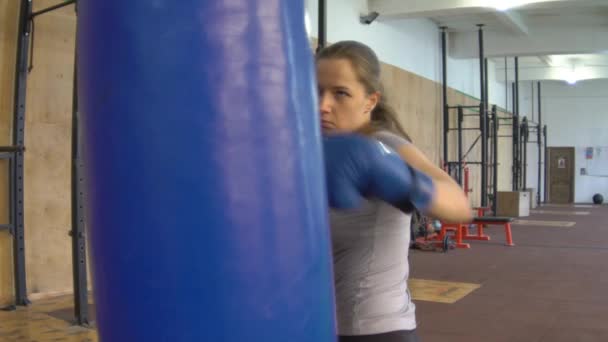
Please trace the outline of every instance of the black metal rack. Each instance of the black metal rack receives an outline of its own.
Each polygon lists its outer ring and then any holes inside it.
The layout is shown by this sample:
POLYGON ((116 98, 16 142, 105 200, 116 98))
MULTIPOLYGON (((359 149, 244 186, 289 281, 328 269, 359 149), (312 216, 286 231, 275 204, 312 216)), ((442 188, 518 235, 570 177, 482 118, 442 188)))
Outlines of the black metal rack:
POLYGON ((543 142, 543 134, 547 127, 542 125, 541 85, 541 82, 537 82, 538 119, 538 123, 531 122, 524 117, 520 126, 520 139, 522 158, 522 166, 523 170, 522 183, 521 185, 523 189, 527 189, 527 168, 528 164, 527 159, 527 146, 529 143, 533 143, 537 145, 538 152, 537 173, 538 184, 537 187, 537 204, 540 205, 542 201, 541 195, 542 177, 542 169, 545 164, 542 153, 543 145, 546 147, 546 138, 543 142), (536 133, 536 140, 530 140, 530 133, 536 133))
POLYGON ((82 152, 80 143, 81 139, 81 131, 80 133, 77 79, 78 74, 77 61, 77 48, 76 46, 74 60, 73 93, 72 120, 72 133, 71 184, 72 182, 71 194, 72 230, 69 232, 72 239, 72 257, 73 273, 74 295, 74 316, 78 325, 86 326, 90 325, 88 311, 88 287, 86 253, 86 238, 84 208, 84 182, 82 152))
MULTIPOLYGON (((10 167, 9 185, 10 191, 10 224, 0 226, 9 229, 13 236, 15 304, 6 309, 14 309, 18 306, 24 306, 30 303, 27 297, 25 261, 24 212, 24 156, 25 110, 28 72, 32 70, 32 65, 28 66, 28 57, 33 57, 33 46, 30 52, 30 43, 34 45, 34 19, 38 16, 72 4, 77 5, 77 0, 69 0, 32 13, 32 0, 21 0, 20 6, 15 87, 13 127, 13 146, 0 147, 0 159, 8 159, 10 167)), ((72 230, 69 232, 72 238, 72 255, 74 286, 75 322, 86 327, 89 323, 88 314, 88 301, 85 224, 84 215, 84 196, 81 153, 77 89, 76 85, 77 71, 75 60, 74 74, 72 125, 72 230)))
POLYGON ((31 33, 31 26, 32 4, 31 0, 21 0, 19 12, 17 49, 15 73, 13 123, 13 146, 2 147, 2 159, 9 159, 9 198, 9 222, 7 226, 13 237, 14 295, 14 304, 5 309, 14 310, 18 306, 27 306, 30 302, 27 296, 26 263, 25 258, 24 200, 24 167, 25 115, 29 45, 31 33))
POLYGON ((513 95, 513 112, 512 135, 513 152, 512 183, 513 191, 517 191, 521 189, 521 148, 520 135, 519 94, 519 62, 518 57, 514 57, 514 64, 515 78, 512 91, 513 95))
POLYGON ((479 165, 481 169, 481 206, 487 206, 488 197, 488 142, 489 138, 488 97, 487 60, 484 54, 484 42, 483 29, 484 25, 478 24, 480 82, 480 92, 481 96, 479 105, 469 106, 462 105, 450 106, 447 99, 447 27, 441 27, 442 72, 443 76, 442 99, 443 97, 443 160, 449 174, 455 173, 458 181, 462 186, 463 167, 465 163, 464 159, 477 143, 481 140, 481 161, 465 162, 471 165, 479 165), (462 131, 479 130, 480 134, 464 156, 462 153, 463 142, 462 141, 462 131), (449 157, 448 148, 448 142, 449 132, 455 130, 458 132, 457 143, 457 151, 458 155, 456 161, 451 161, 449 157), (463 118, 466 116, 475 116, 479 115, 479 127, 462 127, 463 118), (449 126, 450 114, 451 109, 457 109, 457 128, 452 128, 449 126), (478 114, 464 113, 464 109, 474 109, 478 110, 478 114))
POLYGON ((538 112, 538 124, 537 129, 538 155, 538 176, 537 174, 538 179, 537 200, 537 205, 540 205, 542 201, 541 194, 542 169, 543 165, 542 154, 542 148, 543 144, 541 136, 542 126, 542 116, 541 93, 541 83, 540 80, 537 84, 537 94, 538 106, 537 104, 538 112))

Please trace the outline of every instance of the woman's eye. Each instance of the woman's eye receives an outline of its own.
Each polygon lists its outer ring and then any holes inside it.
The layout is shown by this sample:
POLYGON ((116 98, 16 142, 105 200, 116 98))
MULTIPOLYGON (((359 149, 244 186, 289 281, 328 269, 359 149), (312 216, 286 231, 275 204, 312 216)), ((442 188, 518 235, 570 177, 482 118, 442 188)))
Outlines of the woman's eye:
POLYGON ((336 95, 339 97, 345 97, 350 96, 346 91, 338 90, 337 92, 336 90, 336 95))

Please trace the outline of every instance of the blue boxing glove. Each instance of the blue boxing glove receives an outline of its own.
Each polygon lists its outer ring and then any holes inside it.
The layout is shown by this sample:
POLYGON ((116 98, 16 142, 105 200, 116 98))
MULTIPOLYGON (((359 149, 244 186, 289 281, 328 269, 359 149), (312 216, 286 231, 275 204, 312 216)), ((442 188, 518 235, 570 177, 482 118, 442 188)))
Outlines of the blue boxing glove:
POLYGON ((363 197, 376 197, 404 211, 409 211, 414 207, 422 211, 427 210, 432 201, 435 191, 434 184, 431 178, 409 166, 398 154, 382 143, 356 134, 339 134, 324 136, 323 141, 327 185, 330 206, 339 209, 349 209, 358 207, 363 197))

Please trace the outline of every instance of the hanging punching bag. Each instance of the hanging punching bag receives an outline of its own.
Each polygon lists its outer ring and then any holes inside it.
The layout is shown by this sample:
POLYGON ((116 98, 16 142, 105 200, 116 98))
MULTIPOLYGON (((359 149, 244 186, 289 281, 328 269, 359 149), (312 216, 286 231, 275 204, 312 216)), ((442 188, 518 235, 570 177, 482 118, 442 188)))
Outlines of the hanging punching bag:
POLYGON ((87 193, 87 225, 90 242, 98 329, 100 341, 228 341, 335 341, 333 286, 325 188, 314 80, 312 53, 306 42, 303 0, 81 0, 78 14, 79 34, 79 91, 82 111, 87 193))

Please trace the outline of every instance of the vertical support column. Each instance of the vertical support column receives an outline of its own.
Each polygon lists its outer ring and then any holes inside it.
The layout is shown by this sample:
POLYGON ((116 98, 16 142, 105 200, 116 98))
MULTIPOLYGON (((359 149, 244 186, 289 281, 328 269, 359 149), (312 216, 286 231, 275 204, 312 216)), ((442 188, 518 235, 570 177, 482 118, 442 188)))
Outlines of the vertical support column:
POLYGON ((541 137, 542 121, 541 93, 541 83, 540 80, 537 84, 537 92, 538 102, 537 106, 538 112, 537 140, 538 154, 538 174, 537 203, 540 207, 541 201, 541 188, 542 176, 541 172, 542 164, 542 141, 541 137))
POLYGON ((517 174, 516 170, 517 162, 517 150, 516 137, 517 117, 516 108, 515 110, 516 104, 516 100, 515 98, 516 94, 516 90, 515 81, 512 84, 512 118, 511 123, 512 123, 511 127, 512 153, 512 166, 511 170, 512 174, 512 190, 515 191, 517 190, 517 174))
POLYGON ((498 140, 499 122, 497 110, 497 106, 493 104, 492 109, 492 116, 493 120, 492 124, 493 138, 493 171, 493 190, 492 211, 494 216, 496 216, 497 210, 497 204, 498 198, 497 194, 498 188, 498 140))
POLYGON ((548 159, 548 152, 547 125, 543 125, 544 146, 544 179, 543 183, 544 193, 544 201, 546 204, 547 200, 548 189, 547 186, 547 181, 548 159))
POLYGON ((490 146, 490 141, 492 133, 491 128, 491 121, 489 103, 489 101, 488 62, 489 64, 488 58, 484 58, 484 93, 485 97, 484 106, 485 126, 486 148, 486 161, 485 166, 481 169, 486 175, 486 185, 485 183, 487 201, 489 198, 491 175, 490 171, 491 165, 491 155, 493 151, 490 146))
POLYGON ((520 173, 521 166, 520 155, 520 138, 519 129, 520 131, 519 122, 519 66, 518 57, 514 57, 515 66, 514 70, 515 72, 515 77, 513 91, 513 100, 514 104, 513 117, 513 182, 513 190, 516 191, 520 189, 520 173))
MULTIPOLYGON (((71 193, 71 203, 72 229, 70 233, 72 240, 72 257, 74 297, 74 313, 77 325, 89 326, 88 311, 88 289, 87 272, 86 249, 86 240, 84 208, 84 184, 83 165, 81 149, 81 135, 79 123, 78 92, 77 82, 78 70, 77 63, 78 45, 77 43, 75 49, 74 68, 73 91, 72 126, 72 138, 71 193)), ((76 30, 78 32, 78 24, 76 30)))
POLYGON ((326 0, 318 0, 318 37, 317 52, 326 46, 327 42, 327 5, 326 0))
MULTIPOLYGON (((12 179, 14 183, 12 191, 13 196, 12 200, 13 204, 12 220, 14 224, 14 242, 13 246, 14 264, 15 301, 16 305, 24 306, 28 304, 26 281, 25 246, 24 227, 24 149, 20 148, 15 152, 11 167, 12 179)), ((19 20, 17 57, 15 81, 13 130, 13 145, 20 147, 24 146, 25 137, 24 133, 25 127, 25 113, 27 82, 27 66, 31 26, 30 18, 32 11, 32 5, 31 0, 21 0, 20 16, 19 20)))
POLYGON ((458 106, 457 110, 458 116, 457 118, 458 122, 457 131, 458 135, 457 144, 458 162, 457 175, 459 184, 462 185, 463 183, 463 155, 462 151, 463 143, 463 137, 462 124, 464 119, 464 115, 462 106, 458 106))
POLYGON ((527 148, 529 137, 529 125, 528 121, 525 116, 523 119, 521 130, 522 137, 521 138, 522 165, 522 188, 524 191, 527 187, 527 148))
POLYGON ((487 133, 487 115, 486 104, 487 100, 485 82, 486 77, 484 63, 485 59, 484 55, 483 24, 479 24, 478 36, 479 42, 479 52, 480 74, 480 80, 481 100, 479 108, 482 150, 481 153, 481 206, 487 206, 487 192, 488 188, 487 175, 487 148, 488 144, 487 133))
POLYGON ((441 27, 441 40, 442 62, 442 93, 443 115, 443 162, 447 167, 449 159, 448 150, 449 119, 449 107, 447 97, 447 31, 447 27, 441 27))

